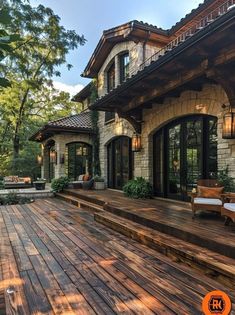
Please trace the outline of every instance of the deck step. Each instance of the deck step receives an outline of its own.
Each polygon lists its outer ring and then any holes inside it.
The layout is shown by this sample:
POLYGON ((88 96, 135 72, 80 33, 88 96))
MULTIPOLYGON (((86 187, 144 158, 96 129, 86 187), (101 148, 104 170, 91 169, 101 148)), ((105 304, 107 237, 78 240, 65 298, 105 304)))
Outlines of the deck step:
POLYGON ((74 196, 70 195, 66 194, 68 193, 64 193, 60 192, 62 193, 56 193, 56 197, 57 197, 69 203, 85 210, 96 212, 98 212, 103 211, 103 207, 99 205, 89 202, 83 199, 80 199, 74 196))
POLYGON ((170 222, 158 221, 152 219, 141 215, 132 211, 128 211, 123 207, 118 207, 110 203, 106 203, 103 207, 106 212, 109 212, 118 216, 124 218, 141 225, 155 230, 173 237, 178 238, 181 242, 181 240, 186 242, 191 243, 225 256, 235 259, 235 255, 234 246, 225 243, 221 245, 222 244, 216 240, 218 239, 210 239, 206 238, 202 235, 195 234, 194 232, 189 229, 182 229, 175 225, 170 222))
POLYGON ((104 212, 94 213, 95 220, 100 223, 118 232, 150 247, 180 263, 186 264, 200 271, 222 283, 227 285, 231 288, 235 289, 235 259, 230 258, 216 253, 205 248, 184 241, 152 229, 110 213, 104 212))
POLYGON ((96 205, 99 206, 103 207, 104 203, 105 204, 104 200, 92 197, 89 195, 89 191, 88 190, 86 195, 84 195, 84 191, 83 190, 81 194, 79 191, 80 190, 69 189, 65 189, 63 192, 63 193, 77 198, 88 202, 96 205))

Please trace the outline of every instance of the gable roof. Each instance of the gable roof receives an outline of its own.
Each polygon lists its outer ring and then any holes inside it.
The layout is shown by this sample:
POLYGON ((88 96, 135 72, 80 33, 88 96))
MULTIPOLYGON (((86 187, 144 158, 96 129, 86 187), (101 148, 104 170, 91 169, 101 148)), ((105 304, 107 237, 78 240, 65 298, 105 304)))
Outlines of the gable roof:
POLYGON ((198 5, 197 9, 194 9, 169 29, 165 30, 156 26, 140 21, 134 20, 113 28, 104 31, 101 38, 96 47, 84 71, 81 76, 85 77, 92 78, 96 77, 100 68, 111 51, 114 46, 118 43, 130 40, 141 40, 145 41, 163 43, 161 44, 165 45, 173 38, 171 37, 178 34, 176 33, 183 31, 188 25, 191 21, 194 22, 193 19, 201 19, 202 15, 208 11, 206 10, 212 11, 214 7, 219 7, 217 6, 225 2, 225 0, 204 0, 204 2, 198 5))
POLYGON ((93 127, 91 116, 91 112, 84 112, 82 113, 62 118, 54 121, 50 121, 29 138, 29 140, 41 142, 41 141, 45 140, 53 135, 53 134, 62 132, 83 133, 92 133, 94 132, 93 127))
POLYGON ((134 20, 118 26, 104 31, 101 38, 96 47, 83 73, 82 72, 82 76, 86 77, 91 78, 95 77, 108 55, 114 46, 118 43, 131 40, 143 40, 143 41, 147 40, 151 42, 161 42, 165 45, 168 41, 167 37, 168 31, 162 29, 152 25, 134 20))

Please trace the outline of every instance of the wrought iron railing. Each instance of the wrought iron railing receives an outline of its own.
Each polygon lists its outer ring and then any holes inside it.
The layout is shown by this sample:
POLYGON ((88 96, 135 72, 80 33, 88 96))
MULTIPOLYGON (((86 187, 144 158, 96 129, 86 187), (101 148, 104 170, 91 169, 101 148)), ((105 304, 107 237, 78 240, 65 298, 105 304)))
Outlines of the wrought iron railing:
POLYGON ((163 56, 174 49, 174 48, 178 46, 197 33, 215 21, 216 19, 225 14, 230 10, 235 8, 235 0, 229 0, 224 3, 211 12, 206 16, 202 18, 199 22, 197 22, 192 26, 170 42, 156 53, 154 54, 149 58, 144 61, 138 68, 132 69, 130 71, 129 77, 135 75, 137 72, 142 70, 147 66, 156 61, 163 56))

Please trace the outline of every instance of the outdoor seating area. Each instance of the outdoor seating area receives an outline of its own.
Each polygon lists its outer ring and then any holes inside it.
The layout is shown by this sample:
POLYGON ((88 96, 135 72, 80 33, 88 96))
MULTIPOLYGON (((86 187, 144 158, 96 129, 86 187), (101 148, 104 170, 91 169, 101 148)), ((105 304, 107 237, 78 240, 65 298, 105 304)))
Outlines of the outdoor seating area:
POLYGON ((235 193, 224 193, 224 187, 220 185, 218 181, 213 179, 202 179, 198 180, 197 187, 193 192, 189 194, 191 197, 191 205, 193 214, 191 218, 195 218, 196 211, 209 211, 218 213, 225 218, 224 224, 227 225, 232 221, 235 221, 235 193))
POLYGON ((7 176, 3 178, 3 182, 4 186, 6 189, 11 188, 9 189, 19 188, 23 188, 32 187, 32 179, 29 177, 10 176, 9 176, 7 176))

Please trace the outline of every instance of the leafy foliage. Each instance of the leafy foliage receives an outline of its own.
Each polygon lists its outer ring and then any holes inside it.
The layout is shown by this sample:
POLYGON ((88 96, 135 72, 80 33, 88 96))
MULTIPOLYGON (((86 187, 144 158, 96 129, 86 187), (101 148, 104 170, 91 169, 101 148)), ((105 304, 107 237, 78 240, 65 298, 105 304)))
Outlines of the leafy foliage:
MULTIPOLYGON (((100 175, 101 173, 100 165, 99 152, 100 140, 98 123, 99 119, 99 112, 97 111, 92 111, 91 114, 92 123, 94 132, 93 139, 93 170, 94 174, 100 175)), ((95 102, 95 101, 98 97, 97 88, 97 84, 96 80, 93 80, 91 90, 91 95, 90 99, 91 103, 95 102)))
POLYGON ((228 166, 224 169, 219 171, 217 177, 218 181, 224 188, 225 192, 235 192, 235 182, 233 177, 229 176, 229 173, 228 166))
POLYGON ((51 187, 54 192, 58 192, 62 191, 67 187, 68 187, 69 182, 69 178, 67 177, 61 177, 57 179, 53 179, 51 185, 51 187))
POLYGON ((0 173, 5 175, 19 172, 19 174, 30 175, 32 170, 35 177, 38 176, 36 157, 40 152, 38 145, 34 143, 30 143, 28 139, 37 129, 49 121, 79 112, 81 107, 80 105, 70 101, 70 97, 68 93, 57 91, 53 86, 52 77, 60 75, 58 67, 64 64, 69 70, 71 66, 66 60, 67 53, 72 50, 85 43, 84 36, 79 36, 74 30, 66 30, 60 23, 60 18, 49 8, 40 5, 37 7, 32 7, 28 1, 20 0, 1 0, 1 6, 0 17, 3 16, 0 23, 0 62, 3 57, 0 67, 0 71, 4 79, 8 80, 12 85, 0 89, 0 163, 0 173))
POLYGON ((8 194, 4 196, 0 196, 0 205, 10 205, 21 204, 30 203, 31 201, 31 199, 26 197, 21 197, 23 196, 18 195, 14 192, 9 192, 8 194))
POLYGON ((126 196, 137 199, 145 199, 152 198, 153 194, 153 190, 151 184, 148 182, 142 177, 136 177, 138 178, 128 181, 128 183, 124 185, 123 190, 126 196))

